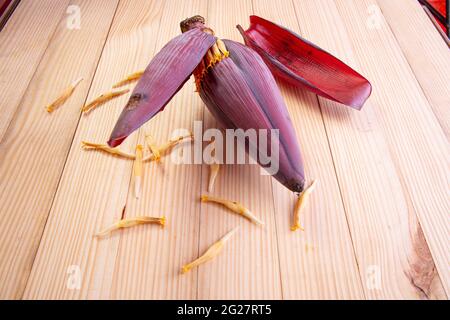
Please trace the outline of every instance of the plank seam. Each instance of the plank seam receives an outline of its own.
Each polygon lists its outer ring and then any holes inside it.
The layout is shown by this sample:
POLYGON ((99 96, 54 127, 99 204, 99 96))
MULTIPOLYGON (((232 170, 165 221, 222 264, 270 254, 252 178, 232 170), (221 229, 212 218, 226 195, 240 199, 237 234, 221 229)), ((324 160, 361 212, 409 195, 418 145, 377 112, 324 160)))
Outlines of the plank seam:
MULTIPOLYGON (((37 71, 39 68, 45 55, 48 50, 50 45, 54 38, 58 28, 64 16, 64 12, 56 25, 53 31, 51 36, 50 36, 45 49, 43 50, 41 55, 38 60, 39 60, 33 72, 33 73, 28 82, 22 96, 16 106, 12 116, 2 136, 0 136, 0 146, 4 140, 7 136, 10 130, 10 128, 15 119, 16 119, 25 96, 27 93, 30 86, 32 82, 35 78, 37 71)), ((71 2, 68 0, 65 2, 68 4, 71 2)), ((13 14, 18 11, 14 10, 13 14)))
MULTIPOLYGON (((201 231, 200 233, 201 228, 202 207, 203 207, 200 203, 199 213, 198 224, 198 235, 197 252, 197 256, 201 255, 200 254, 201 233, 201 231)), ((196 299, 200 298, 199 297, 199 268, 196 268, 196 286, 197 284, 196 291, 196 299)), ((201 177, 200 186, 200 194, 202 193, 203 187, 203 171, 206 166, 205 164, 201 164, 202 167, 200 171, 200 179, 201 177)), ((203 105, 202 116, 202 129, 204 132, 204 124, 205 108, 203 105)), ((209 8, 208 7, 206 12, 208 12, 209 8)))
MULTIPOLYGON (((202 204, 200 204, 198 222, 199 220, 198 229, 198 237, 197 256, 201 255, 200 254, 201 234, 201 228, 202 208, 202 204)), ((200 285, 199 280, 199 269, 201 268, 196 268, 196 298, 198 301, 199 297, 199 289, 200 285)), ((202 193, 203 187, 203 171, 206 166, 206 165, 202 163, 202 167, 200 171, 200 194, 202 193)), ((204 128, 205 122, 204 123, 206 107, 204 104, 202 100, 202 129, 204 132, 205 126, 204 128)), ((210 16, 209 12, 210 8, 210 0, 208 0, 206 6, 206 11, 207 15, 205 18, 208 22, 208 20, 210 16)), ((208 188, 208 183, 206 183, 206 188, 208 188)))
POLYGON ((388 26, 389 32, 393 37, 394 38, 397 45, 400 50, 402 56, 407 63, 409 69, 413 76, 414 81, 417 83, 423 96, 424 96, 427 102, 428 107, 439 125, 440 129, 441 129, 444 136, 447 136, 445 132, 445 130, 433 107, 432 108, 432 103, 428 97, 422 85, 418 79, 413 67, 405 54, 403 50, 403 47, 401 46, 397 36, 393 30, 389 21, 384 14, 382 8, 379 4, 379 0, 375 0, 379 9, 383 16, 383 18, 387 26, 388 26))
MULTIPOLYGON (((414 211, 417 221, 418 226, 423 234, 426 242, 427 247, 431 255, 436 272, 440 282, 444 289, 444 293, 448 299, 449 294, 440 274, 439 268, 435 261, 435 259, 432 248, 429 243, 427 235, 422 226, 421 218, 415 205, 414 201, 412 201, 413 197, 407 187, 405 187, 404 176, 402 172, 399 168, 397 161, 393 161, 394 166, 396 169, 405 196, 410 203, 414 211)), ((428 107, 439 125, 439 127, 442 131, 442 135, 446 137, 446 135, 443 127, 432 107, 432 105, 421 84, 417 78, 415 73, 400 44, 396 35, 393 31, 388 19, 386 19, 378 0, 376 0, 377 5, 379 8, 383 16, 383 18, 388 28, 388 32, 392 35, 401 54, 401 55, 406 62, 410 72, 413 76, 413 81, 415 81, 420 89, 420 91, 425 98, 428 103, 428 107)), ((393 159, 396 159, 392 151, 391 152, 391 147, 388 143, 388 149, 390 154, 393 159)))
MULTIPOLYGON (((406 202, 410 204, 416 218, 418 226, 422 232, 424 236, 425 241, 430 253, 442 287, 444 291, 444 295, 448 296, 444 284, 441 280, 437 265, 433 256, 433 254, 427 240, 426 235, 421 226, 421 221, 416 207, 413 200, 413 196, 405 185, 405 178, 400 168, 401 167, 398 163, 398 157, 396 157, 395 152, 391 149, 396 147, 392 146, 386 139, 384 130, 380 129, 380 133, 385 141, 386 147, 397 175, 397 177, 402 189, 402 194, 406 202)), ((392 34, 393 37, 396 42, 395 43, 400 50, 400 57, 406 61, 410 71, 413 76, 413 80, 411 81, 418 83, 418 81, 412 69, 410 64, 403 52, 401 47, 390 26, 379 5, 378 6, 379 0, 373 0, 381 11, 383 18, 385 22, 389 28, 387 32, 392 34)), ((349 41, 348 43, 352 50, 352 52, 356 52, 353 41, 349 41)), ((426 97, 419 83, 419 94, 422 93, 422 95, 426 97)), ((342 20, 342 15, 338 8, 336 7, 338 15, 342 20)), ((439 127, 442 131, 443 136, 446 136, 438 120, 439 127)), ((355 55, 355 60, 359 62, 360 58, 355 55)), ((428 108, 432 109, 430 104, 428 103, 428 108)), ((432 111, 433 116, 436 117, 435 113, 432 111)), ((380 119, 380 126, 382 127, 380 119)), ((379 118, 377 115, 377 119, 379 118)), ((426 101, 428 102, 427 98, 426 101)))
MULTIPOLYGON (((73 147, 74 139, 80 122, 81 116, 81 112, 78 118, 76 129, 73 134, 72 139, 67 154, 65 158, 63 167, 60 173, 57 185, 51 201, 49 209, 47 214, 45 220, 39 240, 39 244, 34 254, 33 259, 29 273, 23 289, 20 295, 20 299, 22 299, 28 285, 30 275, 34 265, 37 254, 40 248, 41 241, 46 229, 48 220, 52 210, 56 196, 58 192, 67 163, 70 154, 73 147)), ((91 88, 98 70, 99 62, 103 54, 111 29, 114 19, 115 18, 120 0, 118 0, 113 16, 102 47, 101 51, 97 60, 96 67, 90 82, 88 90, 86 91, 86 95, 83 104, 85 104, 89 95, 91 88)), ((49 42, 49 45, 52 39, 53 40, 55 34, 53 34, 51 39, 49 42)), ((45 51, 47 51, 48 47, 47 48, 45 51)), ((56 32, 56 27, 55 32, 56 32)))
MULTIPOLYGON (((124 234, 120 233, 116 252, 116 256, 114 260, 114 274, 117 269, 115 268, 119 265, 117 263, 119 259, 120 252, 122 251, 122 247, 124 239, 124 234)), ((130 197, 130 195, 131 186, 133 179, 133 175, 132 173, 133 167, 132 165, 129 178, 129 182, 126 194, 125 205, 127 208, 130 197)), ((167 2, 165 2, 163 7, 159 18, 158 29, 158 36, 160 33, 162 22, 162 18, 165 7, 166 9, 167 2)), ((139 142, 139 137, 143 131, 143 127, 140 127, 136 133, 136 144, 140 143, 139 142)), ((155 41, 153 49, 153 56, 151 59, 156 55, 157 46, 158 42, 158 37, 155 41)), ((112 277, 112 281, 111 286, 112 286, 114 281, 116 281, 116 279, 113 273, 112 277)), ((125 210, 124 217, 126 216, 126 212, 125 210)), ((119 2, 125 1, 123 0, 119 0, 119 2)))
MULTIPOLYGON (((55 37, 58 28, 63 18, 64 14, 62 14, 61 17, 55 25, 54 29, 51 34, 44 50, 39 58, 31 77, 30 77, 22 96, 16 106, 12 116, 4 132, 3 136, 0 136, 0 145, 2 144, 3 140, 7 137, 10 130, 12 124, 17 117, 20 108, 31 84, 34 79, 46 53, 47 52, 52 41, 55 37)), ((34 265, 34 261, 40 246, 40 242, 47 222, 48 216, 47 216, 41 235, 39 238, 39 243, 34 253, 33 260, 29 269, 28 275, 24 283, 23 288, 18 288, 16 293, 16 297, 21 300, 28 284, 29 278, 34 265)), ((17 7, 19 6, 21 1, 18 1, 17 7)), ((16 12, 16 7, 12 13, 13 14, 16 12)), ((69 0, 65 1, 68 5, 69 0)), ((55 195, 57 190, 55 189, 55 195)), ((8 20, 11 18, 9 16, 8 20)), ((49 211, 50 213, 51 205, 49 211)))
POLYGON ((326 126, 324 117, 323 112, 323 106, 321 105, 319 97, 316 94, 316 97, 320 112, 323 122, 322 122, 327 140, 328 147, 330 151, 330 154, 335 174, 336 182, 337 183, 342 205, 346 222, 347 228, 351 242, 353 251, 353 255, 358 271, 358 277, 360 281, 361 286, 364 297, 367 300, 365 289, 361 275, 360 265, 358 259, 358 257, 356 253, 355 242, 353 238, 351 230, 348 216, 348 212, 344 201, 342 187, 338 176, 335 158, 333 154, 330 142, 329 134, 326 126))
MULTIPOLYGON (((329 149, 334 171, 336 183, 337 183, 342 205, 346 222, 347 228, 351 242, 352 246, 353 253, 353 257, 357 267, 358 271, 358 276, 362 290, 361 290, 365 300, 367 299, 364 285, 362 280, 360 267, 357 254, 356 253, 355 245, 350 226, 348 217, 348 213, 343 197, 343 193, 340 181, 337 172, 336 163, 331 146, 330 141, 329 135, 325 121, 323 113, 323 107, 318 96, 315 95, 320 112, 325 133, 327 139, 328 149, 329 149)), ((297 10, 295 5, 294 0, 291 1, 293 6, 296 19, 299 30, 301 30, 301 27, 297 10)))
POLYGON ((274 211, 273 209, 274 223, 276 242, 276 244, 278 260, 279 276, 280 280, 281 300, 284 300, 284 292, 282 276, 282 271, 281 262, 279 237, 278 233, 277 216, 276 211, 275 196, 273 186, 273 182, 272 180, 270 185, 272 196, 272 200, 274 211))
MULTIPOLYGON (((280 248, 280 241, 278 233, 277 219, 275 197, 273 185, 274 181, 270 181, 270 187, 272 195, 273 213, 274 228, 275 230, 276 245, 278 261, 279 276, 280 288, 281 300, 284 300, 284 295, 283 280, 281 263, 280 248)), ((251 1, 252 10, 253 14, 256 14, 255 9, 254 0, 251 1)), ((273 179, 275 178, 270 178, 273 179)))

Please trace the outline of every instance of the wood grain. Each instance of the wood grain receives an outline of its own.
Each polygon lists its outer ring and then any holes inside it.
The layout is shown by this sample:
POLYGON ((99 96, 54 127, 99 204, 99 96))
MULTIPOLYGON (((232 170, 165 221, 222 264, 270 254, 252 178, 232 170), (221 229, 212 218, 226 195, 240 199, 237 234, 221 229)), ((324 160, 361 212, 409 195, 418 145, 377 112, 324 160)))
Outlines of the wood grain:
MULTIPOLYGON (((23 0, 0 34, 0 105, 2 112, 0 123, 0 298, 54 299, 448 299, 450 286, 448 238, 449 186, 448 55, 434 29, 414 0, 285 0, 281 1, 259 0, 151 0, 107 0, 37 1, 23 0), (199 202, 200 195, 207 192, 209 169, 208 165, 176 165, 169 156, 162 158, 162 163, 145 163, 141 199, 135 199, 132 174, 133 161, 81 149, 81 140, 105 143, 129 95, 115 99, 81 117, 80 106, 106 91, 121 78, 143 68, 165 43, 180 33, 178 22, 191 15, 202 14, 217 36, 243 42, 234 25, 248 26, 248 15, 255 13, 281 24, 323 47, 368 77, 375 90, 360 113, 303 90, 280 84, 303 153, 307 178, 319 181, 302 218, 306 231, 290 232, 295 196, 271 177, 261 175, 257 165, 222 165, 212 194, 241 202, 266 223, 263 229, 215 204, 199 202), (111 237, 99 240, 92 235, 123 217, 142 215, 167 216, 167 226, 146 225, 115 232, 111 237), (217 258, 182 276, 180 266, 196 258, 221 236, 239 224, 240 229, 217 258), (43 107, 80 75, 85 79, 65 104, 49 116, 43 107), (81 7, 81 30, 66 29, 65 10, 70 3, 81 7)), ((133 153, 137 143, 144 143, 144 133, 151 133, 160 144, 166 141, 180 128, 192 130, 195 120, 203 120, 203 129, 218 127, 196 92, 191 78, 163 111, 126 140, 120 149, 133 153)), ((190 150, 190 144, 185 142, 183 152, 190 150)))
POLYGON ((429 18, 420 5, 418 1, 412 0, 388 1, 390 0, 378 0, 377 4, 379 5, 393 33, 426 97, 445 133, 448 140, 450 137, 450 51, 447 45, 435 27, 430 23, 429 18), (408 14, 397 15, 400 10, 407 10, 408 14))
MULTIPOLYGON (((375 106, 370 98, 361 111, 356 111, 325 99, 319 98, 330 146, 354 245, 366 297, 370 299, 377 298, 386 299, 419 298, 417 288, 411 284, 409 276, 405 274, 405 268, 409 270, 409 260, 414 248, 410 233, 409 223, 414 225, 416 221, 414 213, 408 206, 407 199, 402 191, 400 179, 374 111, 375 106)), ((327 1, 305 1, 301 3, 294 3, 302 35, 338 57, 365 75, 366 70, 359 68, 346 31, 334 3, 327 1), (320 14, 312 14, 320 9, 320 14)))
POLYGON ((13 15, 0 33, 0 82, 1 86, 0 95, 0 108, 2 112, 0 119, 0 142, 2 141, 8 127, 17 109, 21 105, 21 100, 34 74, 65 11, 69 1, 57 1, 47 0, 41 1, 25 0, 20 2, 13 15))
MULTIPOLYGON (((95 110, 80 121, 61 181, 41 243, 25 294, 25 298, 88 298, 92 299, 109 298, 112 294, 111 289, 119 243, 118 233, 106 240, 98 240, 92 236, 105 227, 120 219, 126 200, 132 168, 132 162, 96 152, 88 152, 81 149, 81 140, 106 141, 127 99, 127 94, 95 110), (81 279, 80 288, 68 286, 71 280, 70 267, 79 268, 81 279), (48 274, 48 269, 52 269, 52 275, 48 274)), ((162 1, 124 1, 119 4, 88 98, 90 100, 109 89, 115 83, 126 75, 144 67, 154 51, 155 44, 147 39, 155 39, 158 34, 161 16, 164 5, 162 1)), ((137 136, 133 135, 120 147, 129 152, 133 152, 137 136)))
MULTIPOLYGON (((364 295, 345 214, 324 124, 316 95, 303 90, 281 85, 281 89, 297 132, 305 164, 307 179, 317 179, 318 183, 308 206, 303 213, 302 220, 306 231, 290 232, 295 196, 273 178, 272 181, 276 214, 276 220, 283 295, 284 299, 363 299, 364 295)), ((281 24, 294 31, 298 32, 298 24, 293 4, 287 1, 281 2, 259 0, 253 2, 255 13, 277 23, 281 24)), ((248 19, 242 25, 246 26, 248 19)), ((306 23, 300 19, 301 24, 306 23)))
MULTIPOLYGON (((200 207, 199 196, 201 180, 201 165, 174 164, 170 156, 162 158, 162 163, 152 163, 145 166, 141 199, 136 199, 132 188, 128 191, 126 216, 146 215, 167 216, 167 225, 163 230, 158 227, 124 232, 120 238, 120 244, 110 298, 155 299, 195 299, 197 295, 197 275, 196 271, 184 275, 180 274, 181 266, 198 254, 199 222, 200 207)), ((143 144, 144 133, 149 133, 160 143, 168 141, 178 128, 193 131, 194 120, 201 121, 204 107, 196 93, 194 83, 191 78, 171 101, 164 110, 139 130, 138 139, 143 144)), ((207 3, 201 0, 191 1, 170 0, 165 2, 161 21, 165 21, 152 42, 157 52, 170 40, 181 33, 179 26, 180 21, 196 14, 207 15, 207 3)), ((186 143, 183 147, 190 148, 190 144, 186 143)), ((147 64, 151 57, 145 57, 147 64)), ((181 152, 177 149, 172 152, 181 152)))
POLYGON ((13 120, 0 146, 0 201, 2 205, 0 209, 0 226, 1 242, 0 251, 3 258, 0 265, 1 297, 20 297, 24 289, 56 190, 80 115, 79 107, 83 104, 110 26, 117 2, 91 1, 84 0, 76 2, 84 12, 82 29, 76 30, 67 29, 65 20, 61 21, 50 45, 45 54, 21 103, 21 111, 13 120), (45 105, 59 94, 63 88, 81 76, 85 78, 65 105, 50 115, 45 111, 45 105))
MULTIPOLYGON (((448 270, 448 261, 450 261, 450 252, 448 248, 448 234, 450 234, 450 225, 448 217, 450 210, 450 202, 448 196, 448 188, 450 180, 449 165, 450 158, 448 141, 409 65, 386 22, 382 20, 381 28, 368 28, 367 21, 368 6, 376 5, 375 1, 368 0, 358 1, 337 1, 337 9, 348 32, 357 59, 375 88, 371 98, 375 115, 380 121, 380 126, 399 175, 403 191, 410 200, 411 207, 415 212, 429 247, 448 297, 450 282, 450 274, 448 270)), ((412 234, 413 239, 418 235, 412 234)), ((402 219, 400 223, 406 223, 402 219)))

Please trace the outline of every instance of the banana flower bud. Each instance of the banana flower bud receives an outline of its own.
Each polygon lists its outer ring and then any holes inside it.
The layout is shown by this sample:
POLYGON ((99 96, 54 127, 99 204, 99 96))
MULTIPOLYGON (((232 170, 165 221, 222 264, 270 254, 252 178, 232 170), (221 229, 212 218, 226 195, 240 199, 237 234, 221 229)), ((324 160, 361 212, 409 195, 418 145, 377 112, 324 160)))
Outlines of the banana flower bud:
POLYGON ((307 87, 316 93, 359 109, 370 94, 371 87, 368 81, 334 57, 285 29, 258 17, 251 16, 252 27, 246 31, 240 29, 248 46, 232 41, 215 38, 213 31, 205 26, 205 20, 200 15, 181 21, 180 26, 183 33, 170 41, 151 61, 139 81, 113 130, 108 144, 112 147, 118 146, 125 138, 164 108, 173 96, 193 73, 199 95, 216 119, 227 129, 264 130, 269 134, 266 140, 258 143, 246 139, 247 149, 256 150, 256 161, 262 166, 267 168, 267 162, 260 151, 263 146, 266 150, 271 150, 274 134, 280 144, 278 155, 270 155, 278 158, 279 169, 272 175, 289 189, 299 193, 304 190, 305 179, 303 163, 294 129, 282 97, 274 78, 272 72, 307 87))

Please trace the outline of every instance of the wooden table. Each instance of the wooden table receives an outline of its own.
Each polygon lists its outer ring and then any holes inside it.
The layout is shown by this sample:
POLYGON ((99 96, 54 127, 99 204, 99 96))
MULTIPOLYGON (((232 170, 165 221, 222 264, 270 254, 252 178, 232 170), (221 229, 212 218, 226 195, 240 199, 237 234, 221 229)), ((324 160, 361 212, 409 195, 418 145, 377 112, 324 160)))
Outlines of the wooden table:
MULTIPOLYGON (((450 294, 449 212, 450 56, 449 49, 416 0, 231 0, 139 1, 111 0, 22 0, 0 34, 0 297, 24 299, 121 299, 216 299, 447 299, 450 294), (306 232, 291 232, 289 228, 295 197, 271 177, 260 175, 257 165, 223 166, 213 194, 242 202, 266 223, 262 229, 216 205, 200 203, 199 195, 207 190, 208 165, 175 165, 166 157, 161 164, 145 164, 142 197, 136 200, 130 182, 133 162, 97 152, 81 150, 81 140, 105 142, 128 97, 124 95, 82 117, 79 107, 107 90, 123 76, 145 67, 155 53, 170 39, 179 33, 178 21, 195 14, 202 14, 219 36, 242 41, 235 24, 248 25, 248 16, 254 13, 284 25, 326 49, 368 77, 375 90, 361 113, 296 88, 281 86, 301 144, 308 178, 317 178, 319 183, 302 217, 306 232), (141 226, 120 231, 102 241, 93 237, 96 232, 119 219, 126 204, 126 217, 141 215, 166 215, 169 224, 163 229, 157 226, 141 226), (195 258, 222 235, 238 224, 241 228, 219 257, 187 274, 181 276, 179 267, 195 258), (84 78, 66 104, 50 115, 43 108, 77 77, 84 78), (80 29, 75 25, 78 7, 81 19, 80 29)), ((192 129, 194 119, 204 121, 205 128, 217 125, 195 92, 191 79, 162 112, 143 127, 159 141, 166 141, 175 128, 192 129)), ((136 143, 143 141, 143 129, 126 140, 122 150, 133 152, 136 143)))

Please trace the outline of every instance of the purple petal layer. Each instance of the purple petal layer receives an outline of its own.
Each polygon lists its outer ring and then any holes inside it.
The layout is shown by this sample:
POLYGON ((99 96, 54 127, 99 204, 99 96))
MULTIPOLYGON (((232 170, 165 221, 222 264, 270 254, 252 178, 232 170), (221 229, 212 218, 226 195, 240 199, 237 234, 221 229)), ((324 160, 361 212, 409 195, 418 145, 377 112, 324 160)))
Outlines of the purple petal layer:
POLYGON ((151 61, 135 88, 131 96, 129 101, 122 112, 114 128, 108 143, 111 147, 119 146, 124 139, 164 108, 171 99, 181 88, 188 79, 208 50, 216 41, 215 37, 197 28, 195 28, 176 37, 166 44, 156 56, 151 61))
MULTIPOLYGON (((224 41, 231 55, 218 63, 205 74, 200 89, 200 95, 209 109, 219 122, 226 128, 235 129, 239 128, 244 130, 251 129, 279 129, 280 144, 279 149, 279 171, 273 176, 292 191, 299 192, 304 188, 304 173, 302 160, 294 129, 285 105, 274 78, 262 59, 253 50, 238 43, 228 40, 224 41)), ((270 138, 267 147, 270 151, 270 138)))

